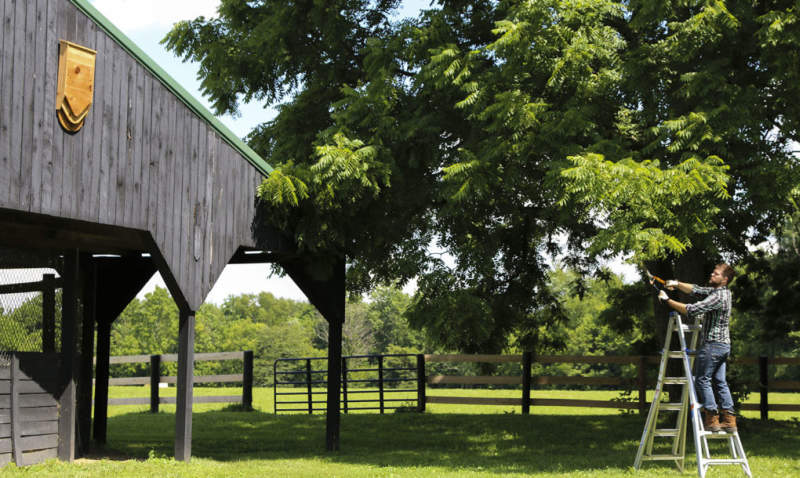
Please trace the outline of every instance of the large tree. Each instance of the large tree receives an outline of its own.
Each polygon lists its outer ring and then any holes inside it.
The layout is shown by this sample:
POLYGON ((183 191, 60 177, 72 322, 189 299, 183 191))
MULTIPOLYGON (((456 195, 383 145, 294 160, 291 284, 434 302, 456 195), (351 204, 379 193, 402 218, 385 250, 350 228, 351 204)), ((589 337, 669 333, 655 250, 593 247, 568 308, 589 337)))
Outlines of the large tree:
POLYGON ((222 0, 218 18, 178 23, 164 42, 182 58, 199 61, 202 87, 219 113, 235 112, 239 101, 255 100, 278 105, 278 116, 249 134, 249 144, 277 169, 260 187, 255 238, 274 228, 291 237, 303 253, 348 258, 348 289, 359 294, 381 283, 419 278, 419 290, 409 311, 413 321, 449 347, 470 351, 500 351, 514 335, 524 347, 535 347, 537 319, 563 320, 547 287, 547 256, 559 252, 566 234, 570 265, 586 268, 595 257, 622 251, 671 270, 670 260, 707 253, 743 252, 747 237, 763 235, 779 218, 797 165, 787 150, 788 140, 797 137, 796 80, 797 56, 778 53, 799 36, 777 34, 797 23, 793 2, 709 1, 620 1, 601 0, 473 1, 437 0, 415 19, 391 20, 396 0, 263 1, 222 0))
MULTIPOLYGON (((625 76, 620 83, 620 102, 617 106, 618 135, 613 139, 616 151, 587 151, 571 158, 576 167, 564 172, 571 191, 583 198, 586 212, 602 212, 607 225, 591 241, 595 249, 634 253, 643 261, 672 257, 697 266, 694 279, 704 278, 703 262, 686 250, 715 255, 741 256, 747 252, 748 242, 760 242, 788 211, 790 190, 798 183, 797 160, 791 143, 798 140, 797 110, 790 98, 798 92, 788 79, 789 63, 800 69, 797 51, 788 51, 785 57, 774 53, 775 19, 780 11, 796 20, 795 2, 714 1, 710 2, 662 2, 626 1, 626 21, 613 23, 626 43, 622 58, 625 76)), ((797 41, 798 34, 787 35, 797 41)))
MULTIPOLYGON (((776 45, 790 46, 798 41, 798 33, 783 31, 797 22, 796 2, 755 2, 734 0, 699 2, 626 2, 625 22, 611 22, 627 44, 622 55, 624 70, 618 108, 618 135, 613 141, 618 151, 586 151, 571 158, 575 166, 563 172, 571 196, 583 204, 582 214, 600 214, 604 221, 599 232, 589 239, 590 251, 633 253, 634 260, 660 275, 703 284, 712 265, 722 260, 736 263, 749 254, 750 245, 761 242, 789 210, 789 191, 798 184, 798 158, 792 144, 798 140, 797 109, 791 98, 797 94, 796 76, 800 64, 796 50, 777 55, 776 45)), ((663 338, 666 310, 656 305, 656 334, 663 338)))

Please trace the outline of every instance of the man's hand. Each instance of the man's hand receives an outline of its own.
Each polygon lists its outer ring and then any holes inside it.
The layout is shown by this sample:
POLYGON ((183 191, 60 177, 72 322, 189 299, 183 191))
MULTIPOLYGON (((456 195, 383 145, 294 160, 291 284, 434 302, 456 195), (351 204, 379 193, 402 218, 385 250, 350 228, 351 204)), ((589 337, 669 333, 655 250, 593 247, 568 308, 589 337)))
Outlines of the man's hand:
POLYGON ((673 290, 678 287, 679 281, 675 280, 667 280, 665 283, 665 287, 670 290, 673 290))
POLYGON ((669 297, 665 290, 661 290, 658 295, 658 299, 662 302, 669 300, 669 297))

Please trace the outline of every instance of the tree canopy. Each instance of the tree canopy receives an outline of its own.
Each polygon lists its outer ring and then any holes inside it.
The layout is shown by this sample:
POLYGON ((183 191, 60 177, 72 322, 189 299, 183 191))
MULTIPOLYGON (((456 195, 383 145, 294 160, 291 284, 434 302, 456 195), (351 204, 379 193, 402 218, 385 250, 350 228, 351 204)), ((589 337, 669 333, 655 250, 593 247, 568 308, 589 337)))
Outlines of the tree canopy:
POLYGON ((733 291, 737 308, 741 314, 740 320, 748 324, 743 329, 743 337, 752 347, 749 352, 755 354, 785 354, 796 355, 800 348, 800 318, 797 313, 800 308, 800 278, 797 273, 800 268, 800 187, 794 193, 791 201, 794 209, 793 213, 787 216, 774 233, 776 239, 771 250, 761 249, 750 255, 743 263, 743 274, 734 282, 733 291), (763 346, 770 343, 770 350, 763 346))
POLYGON ((201 86, 219 113, 236 112, 240 100, 277 105, 278 115, 249 134, 248 143, 277 169, 259 186, 256 240, 273 227, 292 237, 302 252, 348 258, 348 290, 359 294, 379 284, 419 277, 419 290, 410 308, 411 321, 450 347, 470 351, 497 352, 515 340, 530 347, 537 339, 536 328, 550 320, 558 321, 560 305, 547 286, 549 256, 567 252, 566 263, 587 271, 595 258, 625 252, 638 262, 659 262, 669 268, 681 261, 698 266, 697 255, 743 255, 748 242, 763 239, 789 209, 789 191, 798 184, 798 161, 790 146, 800 138, 798 106, 800 33, 796 2, 595 0, 475 1, 436 0, 415 18, 393 19, 398 0, 263 1, 222 0, 218 17, 177 23, 163 42, 181 58, 199 61, 201 86))

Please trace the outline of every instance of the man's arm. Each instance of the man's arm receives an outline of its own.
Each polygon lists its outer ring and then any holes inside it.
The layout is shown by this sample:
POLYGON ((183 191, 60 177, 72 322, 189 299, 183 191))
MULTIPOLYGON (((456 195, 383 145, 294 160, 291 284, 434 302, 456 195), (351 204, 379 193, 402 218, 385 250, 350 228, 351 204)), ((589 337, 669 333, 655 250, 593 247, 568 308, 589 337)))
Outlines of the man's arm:
POLYGON ((669 298, 666 292, 662 290, 658 296, 659 300, 673 309, 686 316, 691 316, 708 312, 719 308, 723 306, 723 300, 719 293, 711 294, 699 302, 690 304, 691 309, 685 304, 669 298))
POLYGON ((688 315, 686 304, 670 299, 666 292, 662 290, 659 294, 658 299, 663 303, 683 315, 688 315))
POLYGON ((719 289, 712 289, 712 293, 702 300, 688 305, 687 308, 687 312, 692 315, 702 314, 723 308, 725 306, 725 302, 723 292, 719 289))
POLYGON ((665 287, 670 290, 674 290, 677 289, 682 292, 686 294, 693 294, 694 285, 690 283, 686 283, 675 280, 666 280, 665 287))

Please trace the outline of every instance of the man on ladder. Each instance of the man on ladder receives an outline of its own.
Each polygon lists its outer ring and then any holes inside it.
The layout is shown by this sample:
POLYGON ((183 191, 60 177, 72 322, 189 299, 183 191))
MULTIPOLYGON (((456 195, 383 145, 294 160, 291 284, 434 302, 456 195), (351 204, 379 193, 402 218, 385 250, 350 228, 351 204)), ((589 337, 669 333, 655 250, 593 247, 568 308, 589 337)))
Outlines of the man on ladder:
POLYGON ((726 364, 731 348, 730 331, 729 333, 732 299, 728 285, 734 277, 734 270, 729 264, 717 264, 709 277, 709 287, 703 287, 674 280, 666 280, 665 287, 670 290, 677 289, 684 293, 703 298, 700 302, 686 304, 673 300, 662 290, 658 296, 661 301, 681 314, 691 318, 705 313, 703 340, 702 346, 698 350, 695 359, 695 385, 703 410, 705 430, 733 432, 737 430, 733 401, 726 379, 726 364), (719 397, 719 403, 715 398, 715 394, 719 397))
POLYGON ((725 364, 730 351, 729 327, 732 296, 726 287, 733 277, 733 270, 726 263, 715 266, 709 281, 710 287, 700 287, 673 280, 665 281, 648 273, 654 286, 656 282, 672 290, 676 289, 701 297, 702 301, 687 305, 670 299, 667 293, 659 287, 659 299, 676 311, 671 312, 660 363, 656 387, 633 468, 638 470, 643 461, 674 460, 681 473, 684 467, 687 417, 693 430, 699 478, 704 478, 709 467, 713 465, 740 465, 749 478, 752 474, 736 426, 731 396, 725 378, 725 364), (708 439, 723 439, 728 441, 730 458, 711 458, 708 439), (683 389, 679 403, 664 402, 660 399, 663 387, 668 384, 681 385, 683 389), (667 453, 653 453, 655 437, 672 438, 672 451, 667 453), (671 359, 679 359, 682 363, 683 377, 666 377, 667 362, 671 359), (658 426, 660 411, 678 413, 675 428, 658 426), (683 325, 680 313, 695 317, 695 325, 683 325), (670 346, 675 332, 681 349, 675 351, 670 346), (704 341, 699 350, 695 350, 702 330, 704 341), (701 404, 704 411, 705 419, 700 418, 701 404), (719 396, 719 405, 714 395, 715 390, 719 396), (696 365, 693 379, 692 362, 696 365), (721 422, 718 413, 721 409, 723 415, 721 422), (685 334, 690 334, 688 341, 685 334))

